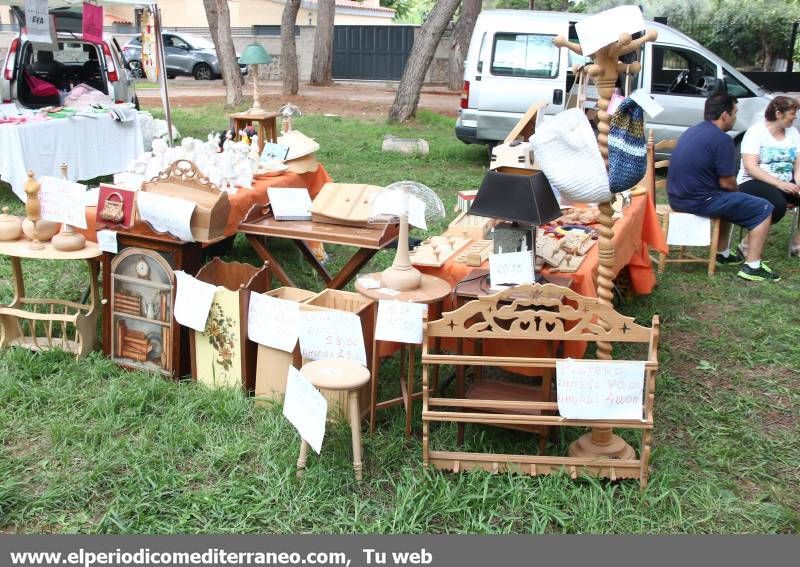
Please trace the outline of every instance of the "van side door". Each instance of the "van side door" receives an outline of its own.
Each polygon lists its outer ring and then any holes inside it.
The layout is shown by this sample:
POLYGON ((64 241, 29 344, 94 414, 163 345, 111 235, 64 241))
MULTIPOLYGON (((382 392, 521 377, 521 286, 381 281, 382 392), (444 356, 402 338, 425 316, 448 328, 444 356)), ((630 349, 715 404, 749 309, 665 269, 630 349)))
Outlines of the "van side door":
POLYGON ((644 80, 643 86, 664 109, 656 118, 648 118, 647 128, 653 130, 656 142, 667 139, 676 139, 688 128, 703 120, 705 100, 715 87, 716 80, 722 78, 722 72, 719 65, 694 50, 681 46, 655 43, 647 46, 645 51, 644 80))

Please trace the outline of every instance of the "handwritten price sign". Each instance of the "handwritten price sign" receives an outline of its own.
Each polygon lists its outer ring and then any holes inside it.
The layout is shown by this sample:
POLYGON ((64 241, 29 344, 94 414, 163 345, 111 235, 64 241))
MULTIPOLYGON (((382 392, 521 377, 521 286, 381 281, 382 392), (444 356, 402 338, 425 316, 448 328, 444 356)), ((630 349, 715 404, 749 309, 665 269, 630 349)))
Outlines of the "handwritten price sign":
POLYGON ((513 285, 533 283, 535 278, 532 256, 530 251, 499 254, 494 254, 489 257, 490 269, 490 278, 492 286, 496 286, 506 284, 513 285))
POLYGON ((301 311, 300 340, 300 347, 303 358, 307 360, 340 359, 348 359, 353 360, 365 366, 367 365, 363 334, 359 317, 351 313, 334 310, 328 311, 301 311))
POLYGON ((569 419, 620 419, 641 420, 643 416, 643 397, 645 361, 622 361, 600 362, 588 360, 559 360, 556 365, 557 400, 560 416, 569 419))
POLYGON ((418 344, 422 343, 422 323, 426 305, 407 302, 384 300, 379 300, 375 338, 379 340, 418 344))
POLYGON ((261 294, 253 293, 250 297, 248 320, 248 335, 250 340, 266 346, 288 352, 293 352, 298 339, 300 320, 299 307, 297 303, 261 294))

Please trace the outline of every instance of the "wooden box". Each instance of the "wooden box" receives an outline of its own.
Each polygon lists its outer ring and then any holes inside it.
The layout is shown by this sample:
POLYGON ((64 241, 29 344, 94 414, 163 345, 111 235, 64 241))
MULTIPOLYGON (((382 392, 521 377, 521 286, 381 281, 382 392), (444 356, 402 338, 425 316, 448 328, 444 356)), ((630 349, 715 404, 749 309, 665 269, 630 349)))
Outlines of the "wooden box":
MULTIPOLYGON (((285 392, 288 370, 293 364, 299 369, 302 363, 298 344, 292 353, 258 344, 257 349, 257 363, 255 377, 255 397, 259 400, 269 400, 280 401, 285 392)), ((317 295, 316 292, 290 287, 281 287, 264 294, 277 298, 301 303, 317 295)))
MULTIPOLYGON (((359 294, 335 289, 326 289, 301 305, 301 310, 330 309, 345 311, 358 315, 361 321, 367 360, 367 368, 372 368, 372 350, 376 311, 376 302, 359 294)), ((349 415, 346 391, 333 391, 321 389, 322 393, 329 402, 329 417, 333 418, 340 414, 349 420, 349 415)), ((368 382, 359 392, 359 404, 362 415, 369 411, 370 391, 370 386, 368 382)))
POLYGON ((222 239, 225 235, 225 231, 230 211, 230 204, 227 193, 221 191, 206 178, 196 167, 192 162, 185 160, 174 161, 168 169, 160 173, 158 177, 142 185, 142 191, 160 194, 165 196, 182 199, 196 203, 195 209, 192 215, 190 223, 192 234, 196 241, 204 243, 212 242, 222 239))
POLYGON ((326 183, 314 199, 311 210, 312 221, 353 226, 367 226, 370 207, 373 199, 382 188, 378 186, 361 184, 326 183))
POLYGON ((249 301, 251 292, 266 292, 270 284, 269 270, 266 264, 260 267, 236 262, 225 262, 216 257, 197 272, 197 280, 219 286, 212 303, 205 332, 194 331, 190 336, 192 378, 210 387, 242 387, 247 393, 255 388, 257 345, 247 340, 249 301))
POLYGON ((471 215, 466 212, 461 212, 449 225, 444 235, 479 240, 488 238, 492 229, 497 223, 496 219, 474 215, 471 215))

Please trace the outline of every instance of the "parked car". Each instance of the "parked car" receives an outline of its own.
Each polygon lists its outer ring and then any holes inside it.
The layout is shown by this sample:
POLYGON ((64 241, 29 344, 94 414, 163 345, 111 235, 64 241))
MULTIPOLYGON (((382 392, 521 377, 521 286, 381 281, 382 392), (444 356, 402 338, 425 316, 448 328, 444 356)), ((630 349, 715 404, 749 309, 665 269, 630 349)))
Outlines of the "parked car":
MULTIPOLYGON (((78 84, 84 83, 106 94, 117 103, 132 102, 138 106, 134 85, 118 44, 111 36, 104 35, 102 43, 96 44, 83 40, 80 32, 69 30, 80 29, 80 12, 56 10, 50 12, 55 15, 57 41, 50 47, 30 42, 22 32, 13 38, 8 48, 0 81, 0 100, 5 103, 16 102, 25 107, 36 108, 59 104, 62 94, 78 84)), ((24 22, 24 11, 11 7, 20 22, 24 22)))
MULTIPOLYGON (((192 76, 197 80, 210 80, 222 76, 217 55, 214 45, 209 39, 189 34, 168 32, 162 34, 166 59, 166 67, 167 77, 171 79, 177 76, 192 76)), ((134 78, 140 78, 144 76, 141 64, 141 35, 131 39, 123 48, 123 54, 131 68, 134 78)), ((240 65, 241 73, 247 75, 247 65, 240 65)))
MULTIPOLYGON (((464 86, 455 131, 457 138, 467 143, 494 144, 503 140, 534 101, 548 101, 546 115, 553 115, 564 109, 575 80, 572 70, 573 64, 589 61, 565 48, 554 47, 552 39, 559 34, 578 42, 573 24, 587 16, 583 14, 508 10, 482 11, 476 22, 465 62, 464 86)), ((679 31, 659 23, 647 22, 646 27, 658 31, 657 41, 645 44, 641 55, 642 70, 635 78, 633 88, 641 88, 650 94, 664 109, 656 118, 647 118, 647 130, 653 129, 655 141, 678 138, 684 130, 702 120, 705 99, 716 88, 724 88, 739 99, 737 122, 728 134, 738 142, 748 127, 763 119, 764 109, 773 97, 719 57, 679 31)))

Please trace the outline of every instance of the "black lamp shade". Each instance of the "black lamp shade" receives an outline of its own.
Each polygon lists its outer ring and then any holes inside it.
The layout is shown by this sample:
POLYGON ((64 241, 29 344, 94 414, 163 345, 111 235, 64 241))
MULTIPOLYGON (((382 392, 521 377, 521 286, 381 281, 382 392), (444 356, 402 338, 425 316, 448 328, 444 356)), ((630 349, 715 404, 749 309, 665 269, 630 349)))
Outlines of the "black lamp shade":
POLYGON ((544 225, 562 215, 559 204, 545 175, 540 172, 532 176, 488 171, 470 208, 469 214, 538 226, 544 225))

